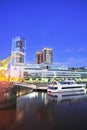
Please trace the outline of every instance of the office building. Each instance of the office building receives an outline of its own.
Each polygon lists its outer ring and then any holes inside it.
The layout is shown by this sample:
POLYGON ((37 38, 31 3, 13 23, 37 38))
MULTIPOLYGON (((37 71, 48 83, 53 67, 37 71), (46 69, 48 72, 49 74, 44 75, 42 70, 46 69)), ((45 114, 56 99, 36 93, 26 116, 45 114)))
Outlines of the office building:
POLYGON ((26 54, 25 49, 25 39, 19 36, 14 36, 16 37, 12 38, 12 47, 11 54, 16 54, 14 58, 11 62, 10 67, 10 77, 13 78, 13 77, 18 78, 18 77, 22 78, 23 76, 23 70, 24 66, 23 68, 25 61, 25 52, 26 54))
POLYGON ((11 54, 16 54, 16 56, 12 62, 12 65, 18 63, 16 64, 20 63, 24 63, 25 61, 25 39, 21 37, 17 36, 13 38, 12 41, 12 49, 11 54))

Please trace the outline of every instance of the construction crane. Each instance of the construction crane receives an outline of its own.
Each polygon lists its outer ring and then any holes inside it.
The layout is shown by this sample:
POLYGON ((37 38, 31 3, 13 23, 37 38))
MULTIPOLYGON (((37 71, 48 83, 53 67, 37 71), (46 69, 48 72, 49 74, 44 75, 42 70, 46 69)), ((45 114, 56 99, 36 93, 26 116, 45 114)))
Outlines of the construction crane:
POLYGON ((5 68, 7 69, 8 66, 12 60, 16 57, 16 53, 13 54, 7 58, 3 60, 0 60, 0 68, 6 69, 5 68))
POLYGON ((7 72, 7 68, 8 66, 11 62, 16 56, 16 53, 13 54, 7 58, 3 59, 5 60, 0 60, 0 80, 6 80, 4 79, 8 76, 7 72))

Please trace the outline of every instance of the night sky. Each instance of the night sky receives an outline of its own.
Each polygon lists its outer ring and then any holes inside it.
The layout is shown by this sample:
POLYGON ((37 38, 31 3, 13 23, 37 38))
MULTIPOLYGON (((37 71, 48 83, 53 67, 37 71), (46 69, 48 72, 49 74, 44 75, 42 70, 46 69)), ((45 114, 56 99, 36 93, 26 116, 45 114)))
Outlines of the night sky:
POLYGON ((3 59, 11 55, 11 51, 12 37, 19 36, 23 36, 26 40, 26 62, 31 63, 35 63, 35 54, 38 50, 42 50, 45 47, 53 48, 53 63, 56 63, 64 65, 78 67, 83 66, 87 66, 87 1, 85 0, 0 0, 0 59, 3 59))

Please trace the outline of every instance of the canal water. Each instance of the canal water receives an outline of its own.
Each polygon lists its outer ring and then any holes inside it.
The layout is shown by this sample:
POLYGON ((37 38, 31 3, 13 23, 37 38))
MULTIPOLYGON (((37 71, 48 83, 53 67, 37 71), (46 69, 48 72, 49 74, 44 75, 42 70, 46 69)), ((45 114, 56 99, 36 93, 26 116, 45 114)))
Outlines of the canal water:
MULTIPOLYGON (((87 94, 82 94, 84 93, 78 94, 74 93, 71 95, 67 93, 66 95, 61 94, 53 95, 49 95, 45 92, 32 92, 26 93, 20 90, 21 91, 17 92, 15 98, 11 101, 12 103, 15 99, 14 106, 13 104, 9 104, 13 106, 8 106, 8 107, 0 109, 0 130, 87 130, 87 94)), ((12 93, 12 96, 10 93, 10 96, 14 97, 14 93, 12 93)), ((8 97, 9 100, 9 98, 8 94, 6 95, 5 93, 5 97, 8 97)), ((2 106, 3 102, 0 101, 0 105, 2 106)), ((9 101, 8 99, 7 102, 9 101)))

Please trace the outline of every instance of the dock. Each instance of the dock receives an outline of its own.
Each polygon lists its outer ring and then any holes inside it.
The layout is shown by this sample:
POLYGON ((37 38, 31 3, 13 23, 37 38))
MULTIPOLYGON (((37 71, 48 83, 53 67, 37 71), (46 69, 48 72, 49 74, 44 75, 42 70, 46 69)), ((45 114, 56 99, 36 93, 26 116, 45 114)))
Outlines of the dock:
POLYGON ((47 91, 47 86, 41 86, 41 87, 34 84, 24 83, 20 82, 19 84, 19 82, 15 82, 14 85, 15 86, 19 87, 18 86, 29 88, 34 90, 35 91, 47 91))

